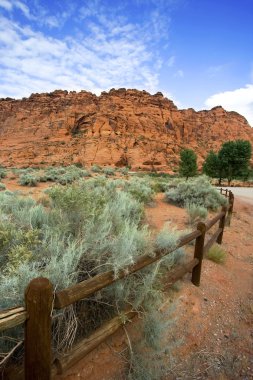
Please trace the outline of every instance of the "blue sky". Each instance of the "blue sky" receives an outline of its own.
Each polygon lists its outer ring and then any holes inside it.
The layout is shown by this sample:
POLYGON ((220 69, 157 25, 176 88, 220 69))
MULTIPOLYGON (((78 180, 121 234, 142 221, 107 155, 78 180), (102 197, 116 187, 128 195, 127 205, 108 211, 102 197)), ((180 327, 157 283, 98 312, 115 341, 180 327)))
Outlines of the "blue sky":
POLYGON ((179 108, 209 109, 219 104, 228 110, 234 110, 244 115, 253 127, 253 0, 106 0, 54 0, 0 0, 0 97, 9 97, 21 98, 35 92, 47 92, 57 89, 78 90, 85 89, 98 94, 102 91, 120 87, 144 89, 152 93, 159 91, 174 101, 179 108))

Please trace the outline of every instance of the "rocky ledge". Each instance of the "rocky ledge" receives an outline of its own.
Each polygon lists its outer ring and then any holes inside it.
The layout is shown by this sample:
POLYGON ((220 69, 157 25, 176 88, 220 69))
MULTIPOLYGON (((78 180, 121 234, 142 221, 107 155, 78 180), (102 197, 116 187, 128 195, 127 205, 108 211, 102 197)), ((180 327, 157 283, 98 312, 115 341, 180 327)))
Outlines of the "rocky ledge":
POLYGON ((0 100, 0 165, 19 167, 32 166, 65 165, 78 163, 89 166, 93 164, 123 166, 128 165, 135 169, 142 169, 149 170, 153 168, 160 170, 173 171, 177 165, 179 152, 184 146, 194 149, 198 156, 198 161, 200 166, 209 149, 218 150, 222 143, 229 140, 242 139, 249 140, 253 145, 253 130, 244 117, 234 112, 227 112, 221 107, 196 112, 193 108, 180 110, 160 92, 152 95, 147 92, 123 88, 117 90, 113 89, 98 96, 86 91, 72 92, 58 90, 51 93, 32 94, 29 98, 18 100, 8 98, 0 100))

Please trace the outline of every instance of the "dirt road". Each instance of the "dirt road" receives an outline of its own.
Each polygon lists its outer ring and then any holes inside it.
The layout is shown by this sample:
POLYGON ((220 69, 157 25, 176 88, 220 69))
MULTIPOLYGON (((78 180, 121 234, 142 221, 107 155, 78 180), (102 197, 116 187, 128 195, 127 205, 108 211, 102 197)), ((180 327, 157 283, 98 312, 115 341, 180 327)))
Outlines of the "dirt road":
POLYGON ((227 189, 230 190, 233 192, 234 196, 238 198, 243 201, 253 205, 253 187, 227 187, 223 189, 227 189))

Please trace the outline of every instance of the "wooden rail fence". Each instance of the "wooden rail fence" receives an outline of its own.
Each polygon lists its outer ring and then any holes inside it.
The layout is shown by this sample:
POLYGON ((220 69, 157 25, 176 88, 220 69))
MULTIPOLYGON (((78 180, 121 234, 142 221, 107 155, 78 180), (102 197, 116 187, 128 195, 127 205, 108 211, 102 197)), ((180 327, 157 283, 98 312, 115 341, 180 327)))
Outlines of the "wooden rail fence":
MULTIPOLYGON (((61 357, 52 358, 51 335, 52 309, 61 309, 87 297, 115 282, 159 260, 166 255, 195 240, 194 258, 186 263, 178 265, 169 272, 164 287, 168 288, 187 273, 192 272, 191 282, 196 286, 200 286, 202 260, 205 252, 216 242, 221 245, 225 223, 230 226, 234 200, 234 196, 231 191, 220 189, 220 193, 230 200, 228 206, 223 208, 213 219, 198 223, 196 230, 180 238, 176 247, 169 251, 157 250, 152 257, 145 255, 139 258, 135 264, 129 266, 120 272, 116 279, 113 271, 105 272, 63 290, 54 293, 52 285, 47 278, 34 278, 29 284, 25 293, 25 308, 21 307, 0 311, 0 332, 19 325, 25 322, 25 337, 24 341, 25 351, 24 368, 17 370, 15 378, 30 380, 50 380, 54 375, 62 373, 72 366, 111 335, 128 320, 134 317, 135 312, 128 310, 106 323, 87 338, 78 343, 68 354, 61 357), (219 225, 216 231, 209 240, 205 242, 206 233, 219 221, 219 225)), ((9 379, 7 370, 5 379, 9 379)))

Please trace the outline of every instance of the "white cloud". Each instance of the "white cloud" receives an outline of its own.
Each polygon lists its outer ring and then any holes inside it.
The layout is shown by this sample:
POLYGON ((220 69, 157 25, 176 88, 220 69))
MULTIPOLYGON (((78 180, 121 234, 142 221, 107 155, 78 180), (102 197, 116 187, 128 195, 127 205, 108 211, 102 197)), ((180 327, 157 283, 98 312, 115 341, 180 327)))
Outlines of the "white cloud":
POLYGON ((18 0, 17 0, 13 2, 14 6, 22 11, 23 14, 28 18, 33 18, 28 7, 22 2, 18 0))
POLYGON ((97 16, 99 13, 99 11, 97 10, 101 9, 101 5, 98 0, 92 0, 94 1, 89 1, 89 3, 85 4, 86 5, 80 8, 78 14, 79 12, 79 18, 81 19, 85 19, 91 16, 97 16))
POLYGON ((19 0, 13 0, 11 1, 7 0, 0 0, 0 7, 4 8, 6 11, 11 12, 12 12, 14 8, 21 10, 22 13, 29 19, 33 19, 33 17, 30 12, 30 10, 26 4, 19 0))
POLYGON ((33 8, 30 3, 30 9, 26 4, 26 3, 20 0, 0 0, 0 7, 4 8, 13 18, 14 10, 20 11, 29 21, 33 21, 37 23, 37 25, 44 26, 51 28, 59 28, 63 26, 67 19, 71 17, 74 11, 75 5, 71 3, 68 3, 65 10, 61 12, 56 12, 53 16, 50 11, 44 7, 37 1, 33 3, 33 8))
POLYGON ((184 77, 184 71, 180 69, 179 71, 178 69, 174 75, 175 77, 182 78, 184 77))
POLYGON ((169 67, 173 67, 175 63, 175 56, 171 56, 168 60, 167 62, 167 66, 169 67))
POLYGON ((210 107, 210 108, 215 106, 220 105, 228 111, 235 111, 243 115, 248 121, 251 126, 253 126, 253 84, 247 84, 245 87, 230 91, 223 92, 215 94, 209 97, 205 102, 206 106, 210 107))
POLYGON ((98 93, 103 90, 107 90, 112 87, 142 88, 155 93, 158 89, 158 72, 161 62, 149 45, 146 39, 146 30, 142 35, 142 30, 135 25, 125 22, 118 23, 117 28, 115 23, 105 25, 90 23, 86 23, 86 34, 79 33, 78 37, 69 36, 61 39, 53 38, 34 30, 29 26, 20 25, 2 16, 0 20, 0 97, 20 97, 27 96, 33 92, 44 92, 56 89, 79 90, 84 89, 98 93))
POLYGON ((7 0, 0 0, 0 7, 4 8, 5 10, 10 11, 12 10, 13 6, 11 2, 7 0))

